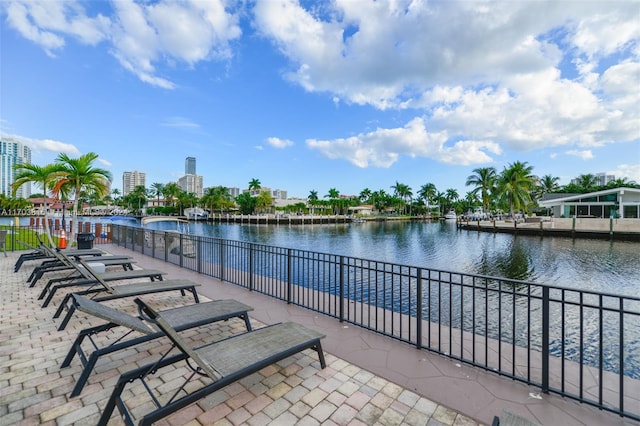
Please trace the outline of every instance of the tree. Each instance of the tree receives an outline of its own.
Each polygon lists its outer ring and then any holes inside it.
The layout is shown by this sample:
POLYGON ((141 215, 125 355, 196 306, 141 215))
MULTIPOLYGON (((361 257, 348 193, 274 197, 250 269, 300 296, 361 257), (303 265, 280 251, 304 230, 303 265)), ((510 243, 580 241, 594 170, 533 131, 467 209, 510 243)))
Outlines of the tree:
POLYGON ((359 197, 360 202, 365 203, 363 202, 368 202, 371 197, 372 193, 372 192, 369 188, 365 188, 360 192, 359 197))
POLYGON ((201 199, 201 203, 202 207, 209 207, 212 214, 216 210, 220 211, 229 209, 233 207, 233 202, 230 197, 227 187, 218 186, 216 187, 210 187, 206 189, 204 194, 201 199))
POLYGON ((171 206, 174 206, 176 201, 179 197, 183 191, 178 185, 178 184, 174 182, 170 182, 164 186, 163 190, 163 194, 166 200, 168 200, 171 206))
POLYGON ((467 177, 466 186, 475 186, 471 193, 476 194, 480 192, 484 212, 488 212, 490 207, 490 196, 495 191, 495 187, 497 176, 497 172, 495 168, 491 167, 484 168, 477 168, 473 170, 473 174, 467 177))
POLYGON ((555 177, 551 175, 547 174, 538 179, 537 178, 536 193, 537 197, 540 198, 545 194, 556 192, 560 187, 558 183, 560 177, 555 177))
POLYGON ((338 206, 338 202, 340 194, 338 190, 334 188, 330 188, 327 195, 325 197, 329 198, 329 202, 334 214, 335 214, 335 211, 338 206))
POLYGON ((316 190, 311 190, 307 200, 309 205, 311 208, 311 213, 313 216, 314 212, 314 207, 318 205, 318 194, 316 190))
POLYGON ((582 174, 577 179, 577 185, 582 188, 583 192, 592 192, 598 184, 598 179, 595 175, 591 174, 582 174))
POLYGON ((239 195, 235 199, 239 209, 242 214, 251 214, 254 212, 256 205, 256 199, 251 196, 249 192, 244 192, 239 195))
POLYGON ((155 182, 151 186, 151 188, 154 192, 156 196, 156 206, 159 206, 159 202, 160 196, 163 192, 164 188, 164 184, 155 182))
POLYGON ((498 179, 498 191, 504 203, 509 206, 510 215, 513 219, 516 210, 525 210, 531 199, 530 194, 535 184, 536 178, 531 173, 533 168, 526 162, 521 162, 517 161, 505 168, 498 179))
POLYGON ((427 208, 429 208, 434 201, 436 200, 436 196, 438 192, 435 185, 432 183, 428 183, 423 185, 422 185, 419 191, 419 195, 424 201, 427 208))
POLYGON ((14 198, 18 188, 26 183, 33 183, 43 188, 44 195, 43 197, 44 219, 44 223, 45 231, 49 240, 50 246, 55 246, 49 227, 47 200, 47 191, 51 183, 63 175, 63 168, 56 164, 52 164, 41 167, 30 163, 25 164, 15 164, 14 169, 18 172, 12 185, 12 191, 14 198))
POLYGON ((269 209, 273 204, 273 199, 271 195, 268 191, 262 191, 256 198, 255 196, 256 202, 256 207, 259 211, 263 212, 269 209))
MULTIPOLYGON (((71 188, 74 194, 74 198, 72 218, 73 222, 77 224, 78 206, 81 191, 85 189, 89 192, 95 192, 101 197, 107 194, 109 185, 112 179, 111 173, 104 169, 93 167, 93 163, 98 157, 97 153, 90 152, 77 158, 72 158, 63 153, 59 154, 55 162, 63 168, 63 174, 58 180, 54 189, 58 191, 64 190, 65 187, 71 188)), ((71 229, 70 241, 74 241, 75 237, 75 229, 71 229)))
POLYGON ((260 180, 256 179, 257 178, 252 178, 249 183, 248 186, 249 191, 253 190, 257 190, 261 188, 261 184, 260 180))
POLYGON ((396 180, 396 184, 391 187, 395 196, 402 200, 401 205, 406 209, 407 200, 410 201, 413 194, 409 185, 405 185, 404 183, 400 183, 396 180))

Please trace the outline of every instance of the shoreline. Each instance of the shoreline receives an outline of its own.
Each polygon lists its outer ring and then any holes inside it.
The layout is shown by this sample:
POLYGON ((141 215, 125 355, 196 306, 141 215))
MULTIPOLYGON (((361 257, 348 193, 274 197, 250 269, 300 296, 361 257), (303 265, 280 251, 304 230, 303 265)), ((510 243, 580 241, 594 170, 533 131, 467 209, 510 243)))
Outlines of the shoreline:
POLYGON ((640 242, 640 219, 610 219, 576 218, 545 219, 537 218, 538 220, 530 222, 506 221, 457 221, 456 226, 460 229, 470 231, 499 233, 507 233, 515 235, 522 235, 543 237, 547 236, 554 237, 614 240, 640 242))

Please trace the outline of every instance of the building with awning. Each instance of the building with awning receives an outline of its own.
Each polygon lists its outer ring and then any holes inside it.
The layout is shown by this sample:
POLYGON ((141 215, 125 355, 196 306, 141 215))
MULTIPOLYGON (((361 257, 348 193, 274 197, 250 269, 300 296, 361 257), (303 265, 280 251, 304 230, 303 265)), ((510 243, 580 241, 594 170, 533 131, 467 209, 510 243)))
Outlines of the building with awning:
POLYGON ((546 194, 539 202, 540 207, 548 209, 554 217, 582 217, 605 218, 640 218, 640 189, 625 187, 620 187, 588 193, 576 194, 564 194, 560 193, 546 194))

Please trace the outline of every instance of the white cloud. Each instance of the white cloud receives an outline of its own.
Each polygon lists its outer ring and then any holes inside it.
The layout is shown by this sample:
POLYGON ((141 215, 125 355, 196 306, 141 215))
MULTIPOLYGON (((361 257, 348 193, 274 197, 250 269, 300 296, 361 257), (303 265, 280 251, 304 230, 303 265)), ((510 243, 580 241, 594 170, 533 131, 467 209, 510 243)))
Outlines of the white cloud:
POLYGON ((383 129, 379 128, 374 131, 347 138, 341 138, 333 140, 322 140, 310 139, 305 142, 309 148, 317 150, 326 157, 332 159, 343 159, 359 167, 364 168, 371 166, 375 167, 388 168, 399 160, 400 156, 431 158, 446 163, 464 165, 485 163, 493 160, 487 153, 500 154, 501 150, 497 143, 490 141, 460 141, 450 146, 445 145, 448 137, 446 132, 428 132, 423 119, 415 118, 401 128, 383 129))
POLYGON ((101 15, 91 18, 85 15, 84 10, 71 1, 16 1, 6 2, 7 22, 23 36, 41 46, 51 56, 55 56, 54 51, 61 49, 65 46, 65 36, 70 36, 83 44, 94 45, 106 39, 109 26, 109 20, 101 15))
POLYGON ((232 57, 230 42, 241 35, 238 16, 227 11, 223 0, 189 0, 178 2, 167 0, 155 2, 120 0, 112 2, 114 14, 110 18, 98 13, 95 17, 89 17, 84 7, 101 6, 105 3, 88 3, 70 0, 60 1, 37 1, 15 0, 5 5, 9 24, 26 38, 43 47, 47 54, 53 56, 55 51, 64 48, 66 37, 72 37, 84 44, 94 45, 101 42, 109 43, 109 50, 125 69, 135 74, 142 81, 151 85, 171 90, 177 85, 169 79, 158 75, 157 67, 175 66, 175 62, 181 62, 190 67, 199 62, 215 59, 226 60, 232 57))
POLYGON ((35 153, 53 153, 55 154, 64 153, 70 156, 80 156, 81 154, 75 145, 59 141, 48 139, 34 139, 18 135, 7 134, 3 133, 2 137, 14 140, 30 147, 35 153))
POLYGON ((173 117, 169 117, 164 120, 161 124, 162 126, 169 127, 180 128, 194 130, 198 130, 202 127, 200 125, 184 117, 175 116, 173 117))
POLYGON ((619 164, 616 170, 608 172, 606 174, 611 174, 616 176, 616 178, 625 178, 629 181, 633 181, 637 184, 640 184, 640 164, 619 164))
POLYGON ((111 167, 112 165, 112 163, 105 159, 99 158, 96 160, 102 164, 107 167, 111 167))
MULTIPOLYGON (((374 106, 379 109, 414 109, 431 133, 447 133, 446 148, 428 155, 441 161, 462 162, 470 160, 457 158, 459 140, 480 148, 474 161, 489 161, 492 150, 527 151, 561 146, 587 157, 587 148, 639 139, 638 124, 640 117, 640 24, 640 2, 473 2, 459 1, 437 2, 383 2, 343 0, 307 8, 292 0, 257 2, 253 10, 258 33, 271 40, 289 61, 290 67, 284 76, 309 91, 327 93, 331 101, 374 106), (494 145, 476 145, 488 141, 494 145)), ((321 150, 331 158, 345 158, 360 167, 375 165, 386 167, 396 161, 399 154, 424 155, 419 149, 397 150, 393 143, 374 143, 384 132, 380 130, 370 134, 327 141, 311 139, 307 145, 321 150)))
POLYGON ((290 140, 277 138, 278 137, 270 137, 266 139, 266 142, 270 145, 275 148, 281 149, 295 145, 294 144, 294 142, 290 140))
POLYGON ((583 160, 590 160, 594 158, 594 156, 591 150, 570 150, 565 152, 567 155, 574 156, 582 159, 583 160))

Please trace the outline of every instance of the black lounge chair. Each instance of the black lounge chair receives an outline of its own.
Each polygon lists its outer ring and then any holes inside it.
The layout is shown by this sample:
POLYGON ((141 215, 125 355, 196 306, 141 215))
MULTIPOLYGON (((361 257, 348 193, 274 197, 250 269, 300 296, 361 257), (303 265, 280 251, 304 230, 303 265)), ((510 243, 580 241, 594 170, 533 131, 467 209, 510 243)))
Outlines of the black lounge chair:
MULTIPOLYGON (((24 242, 20 241, 21 244, 31 248, 31 251, 20 255, 14 266, 14 272, 18 272, 24 262, 36 260, 48 260, 56 258, 51 253, 52 250, 43 243, 41 243, 39 247, 34 247, 24 242)), ((67 255, 76 257, 101 256, 105 254, 104 251, 97 249, 65 249, 59 251, 65 252, 67 255)))
MULTIPOLYGON (((52 272, 60 272, 74 269, 74 265, 69 265, 58 259, 53 259, 42 262, 39 266, 35 267, 27 280, 29 287, 34 287, 35 285, 44 274, 52 272)), ((88 263, 101 263, 107 266, 121 266, 125 270, 133 270, 133 264, 135 261, 129 256, 119 256, 111 255, 109 256, 91 257, 84 259, 88 263)))
MULTIPOLYGON (((61 366, 63 368, 68 367, 76 354, 83 365, 83 370, 72 392, 71 397, 78 396, 84 387, 95 365, 100 357, 165 336, 154 324, 143 321, 142 317, 137 317, 79 295, 74 294, 71 299, 76 309, 107 321, 108 323, 88 328, 80 331, 71 348, 61 366), (94 337, 118 327, 129 329, 122 335, 116 336, 111 343, 100 347, 94 337), (92 352, 88 353, 83 350, 83 344, 87 339, 91 344, 92 352)), ((218 300, 179 307, 160 312, 168 323, 177 331, 182 331, 234 318, 239 318, 244 320, 247 331, 251 331, 251 326, 248 314, 253 308, 234 300, 218 300)))
POLYGON ((92 277, 96 280, 94 285, 91 285, 89 289, 81 291, 67 293, 53 316, 54 319, 60 317, 66 308, 67 312, 57 330, 63 330, 66 326, 74 313, 76 308, 70 301, 73 293, 85 296, 90 295, 92 300, 99 302, 156 293, 172 291, 179 291, 184 296, 187 291, 191 293, 196 303, 199 303, 199 298, 195 288, 200 285, 188 280, 166 280, 153 282, 124 284, 112 286, 102 279, 101 274, 95 274, 87 263, 80 258, 76 260, 82 267, 77 269, 87 277, 92 277))
POLYGON ((171 396, 163 396, 162 401, 153 394, 153 390, 148 386, 143 387, 152 395, 152 400, 157 408, 140 419, 138 425, 149 425, 191 404, 208 395, 283 359, 307 349, 312 349, 317 352, 321 368, 325 368, 326 364, 321 345, 322 334, 296 323, 287 322, 265 327, 193 349, 182 339, 162 314, 155 311, 139 299, 135 299, 143 316, 154 322, 179 350, 179 354, 171 355, 171 349, 164 354, 160 360, 125 373, 121 375, 103 411, 98 424, 104 426, 108 424, 114 410, 117 407, 125 423, 133 426, 133 418, 123 399, 123 392, 127 384, 139 380, 143 381, 160 369, 183 360, 192 371, 184 383, 171 396), (207 377, 210 383, 196 390, 191 390, 190 380, 196 377, 207 377))
POLYGON ((88 275, 83 271, 78 268, 74 268, 78 273, 56 278, 50 279, 43 289, 38 297, 38 300, 45 299, 42 305, 43 308, 47 307, 55 295, 58 290, 66 288, 86 286, 95 288, 99 284, 98 277, 104 282, 117 281, 148 278, 152 281, 162 281, 165 273, 157 270, 149 269, 139 269, 127 271, 106 272, 98 274, 91 268, 90 264, 83 262, 82 266, 91 270, 90 275, 88 275))

